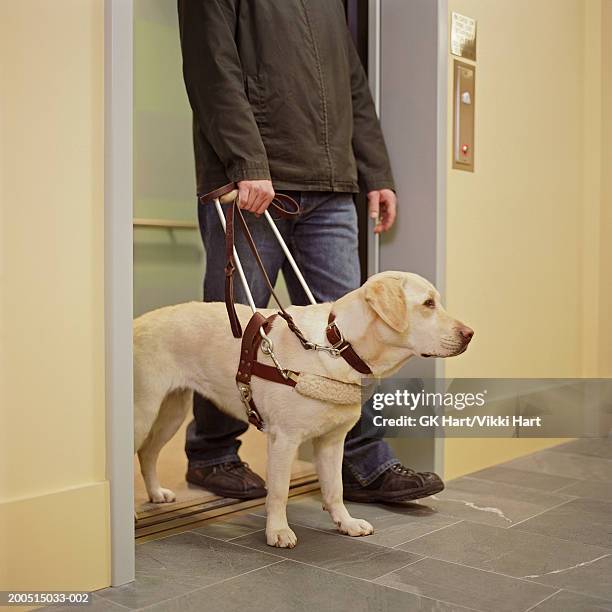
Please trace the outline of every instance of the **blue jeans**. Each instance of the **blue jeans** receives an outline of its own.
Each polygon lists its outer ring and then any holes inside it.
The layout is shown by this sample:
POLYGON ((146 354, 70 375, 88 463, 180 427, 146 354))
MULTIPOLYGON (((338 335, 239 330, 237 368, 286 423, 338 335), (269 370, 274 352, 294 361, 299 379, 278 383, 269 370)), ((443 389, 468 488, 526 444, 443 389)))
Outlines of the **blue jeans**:
MULTIPOLYGON (((360 285, 357 216, 352 195, 347 193, 315 192, 290 192, 300 205, 301 213, 297 219, 282 219, 277 221, 277 226, 288 245, 317 302, 334 301, 360 285)), ((239 436, 247 430, 248 425, 219 411, 212 402, 195 393, 194 400, 194 419, 188 426, 185 450, 191 467, 208 466, 238 460, 239 436)), ((391 466, 399 463, 387 443, 382 440, 383 431, 374 427, 371 419, 362 417, 346 437, 343 467, 361 485, 368 485, 391 466)), ((224 301, 225 238, 215 207, 211 205, 199 205, 198 212, 200 229, 206 253, 206 270, 204 282, 204 301, 224 301)), ((244 213, 270 279, 274 283, 282 269, 292 305, 305 305, 309 301, 265 219, 244 213)), ((257 307, 267 308, 270 293, 241 233, 236 231, 236 246, 257 307)), ((237 273, 234 280, 236 302, 248 303, 237 273)), ((368 402, 362 410, 371 417, 372 409, 368 402)))

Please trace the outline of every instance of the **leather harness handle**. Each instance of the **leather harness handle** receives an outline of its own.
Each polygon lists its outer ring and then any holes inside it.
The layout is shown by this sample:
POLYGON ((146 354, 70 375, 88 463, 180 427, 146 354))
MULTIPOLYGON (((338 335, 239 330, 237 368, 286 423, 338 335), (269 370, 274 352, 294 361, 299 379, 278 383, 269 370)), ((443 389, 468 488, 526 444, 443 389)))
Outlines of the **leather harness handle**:
POLYGON ((220 198, 225 195, 238 188, 236 182, 232 182, 222 186, 216 189, 205 194, 198 194, 199 201, 203 204, 207 204, 213 202, 215 199, 220 198))
MULTIPOLYGON (((269 206, 269 210, 282 218, 295 218, 299 215, 300 207, 298 203, 292 198, 286 194, 278 193, 274 197, 269 206)), ((233 191, 237 191, 238 187, 236 183, 229 183, 217 189, 202 195, 198 196, 200 203, 204 204, 208 204, 212 202, 216 199, 221 199, 233 191)))
MULTIPOLYGON (((234 294, 234 273, 236 269, 236 264, 234 256, 235 234, 235 220, 236 212, 241 229, 269 290, 280 310, 280 315, 287 321, 288 325, 304 345, 305 339, 302 333, 282 305, 275 291, 256 246, 243 213, 238 204, 238 196, 227 208, 225 214, 226 224, 226 244, 225 289, 225 302, 232 333, 235 338, 242 338, 242 329, 236 312, 234 294)), ((292 198, 285 194, 276 194, 269 207, 281 217, 290 219, 298 216, 300 211, 299 204, 292 198)), ((226 185, 199 197, 201 203, 208 203, 233 191, 237 188, 236 183, 230 183, 226 185)))
POLYGON ((275 291, 272 283, 266 270, 263 262, 258 251, 242 210, 234 203, 228 210, 236 210, 238 214, 238 218, 240 225, 249 247, 262 274, 270 292, 282 313, 283 317, 290 317, 283 307, 275 291))

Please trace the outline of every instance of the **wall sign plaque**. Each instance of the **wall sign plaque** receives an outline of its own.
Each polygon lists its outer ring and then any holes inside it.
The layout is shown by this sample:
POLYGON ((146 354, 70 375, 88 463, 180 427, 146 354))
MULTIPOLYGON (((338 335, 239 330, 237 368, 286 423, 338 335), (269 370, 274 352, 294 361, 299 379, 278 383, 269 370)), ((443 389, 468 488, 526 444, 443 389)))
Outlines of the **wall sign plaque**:
POLYGON ((451 54, 476 62, 476 50, 477 24, 476 20, 452 11, 451 22, 451 54))

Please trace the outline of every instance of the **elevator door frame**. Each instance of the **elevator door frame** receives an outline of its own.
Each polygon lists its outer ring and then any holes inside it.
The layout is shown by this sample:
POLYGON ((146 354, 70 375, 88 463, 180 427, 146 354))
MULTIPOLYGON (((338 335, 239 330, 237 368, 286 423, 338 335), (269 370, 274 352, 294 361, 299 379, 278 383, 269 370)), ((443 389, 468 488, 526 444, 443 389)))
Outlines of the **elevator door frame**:
MULTIPOLYGON (((135 580, 133 461, 133 382, 132 378, 133 246, 133 141, 133 0, 104 0, 105 16, 104 46, 105 50, 105 217, 105 326, 106 470, 110 493, 111 585, 116 586, 135 580)), ((446 46, 448 9, 446 0, 368 0, 368 57, 369 79, 384 129, 392 113, 386 116, 385 97, 389 91, 381 65, 381 57, 394 51, 385 40, 385 14, 393 7, 404 6, 415 15, 423 15, 437 31, 436 40, 426 48, 436 59, 434 80, 438 84, 427 92, 433 105, 431 119, 434 127, 430 134, 420 131, 418 137, 425 142, 434 141, 429 161, 431 179, 425 188, 435 202, 435 214, 427 219, 427 232, 404 228, 383 240, 380 251, 381 268, 402 268, 402 256, 398 245, 406 240, 434 241, 435 248, 427 250, 427 257, 419 261, 416 271, 425 272, 440 287, 444 288, 444 230, 446 151, 446 77, 447 55, 446 46), (435 10, 426 10, 434 4, 435 10)), ((420 152, 412 145, 398 143, 393 134, 387 134, 395 161, 404 164, 420 152)), ((371 273, 378 269, 378 243, 369 236, 366 270, 371 273)), ((399 198, 407 203, 405 215, 413 204, 410 182, 401 173, 399 198)), ((428 460, 438 469, 442 464, 442 444, 436 443, 428 460)), ((428 372, 436 376, 442 376, 442 364, 432 364, 428 372)), ((395 167, 396 177, 403 168, 395 167)), ((415 37, 425 36, 417 31, 415 37)), ((412 75, 419 77, 418 69, 412 75)))
MULTIPOLYGON (((382 270, 406 270, 420 274, 436 286, 445 300, 446 284, 446 179, 449 166, 448 145, 448 0, 377 0, 380 6, 380 47, 379 56, 380 118, 394 170, 399 199, 398 218, 393 229, 381 239, 380 261, 382 270)), ((444 473, 444 438, 398 438, 389 441, 400 459, 415 469, 444 473)), ((445 375, 444 359, 415 359, 411 359, 395 376, 420 379, 443 379, 445 375)))

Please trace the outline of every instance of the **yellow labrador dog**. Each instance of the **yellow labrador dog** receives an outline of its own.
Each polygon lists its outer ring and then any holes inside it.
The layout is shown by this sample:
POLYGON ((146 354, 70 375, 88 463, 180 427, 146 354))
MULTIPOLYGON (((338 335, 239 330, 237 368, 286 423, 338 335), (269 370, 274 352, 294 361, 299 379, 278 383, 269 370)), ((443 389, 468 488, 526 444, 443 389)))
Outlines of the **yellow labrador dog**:
MULTIPOLYGON (((162 308, 144 315, 134 321, 135 444, 149 497, 154 502, 169 502, 175 499, 173 492, 161 487, 155 470, 159 452, 177 431, 191 407, 193 390, 213 401, 219 408, 235 418, 248 420, 235 383, 241 343, 230 334, 224 303, 191 303, 162 308)), ((335 314, 338 327, 376 378, 392 376, 411 356, 450 357, 465 351, 473 335, 472 330, 446 313, 435 288, 419 275, 401 272, 384 272, 371 277, 363 286, 334 302, 287 309, 310 341, 326 345, 325 330, 331 310, 335 314)), ((354 537, 373 533, 373 527, 367 521, 352 517, 344 505, 341 469, 345 436, 360 417, 361 403, 340 404, 301 395, 289 386, 252 378, 253 398, 265 423, 268 439, 266 540, 270 546, 293 547, 297 540, 287 521, 286 508, 292 462, 301 443, 312 438, 324 505, 340 532, 354 537)), ((282 367, 351 384, 360 384, 362 376, 345 361, 323 352, 305 350, 283 320, 277 317, 269 334, 282 367)), ((251 314, 248 307, 238 306, 238 315, 244 328, 251 314)), ((268 357, 260 354, 262 362, 272 364, 268 357)), ((267 317, 274 312, 262 310, 267 317)))

